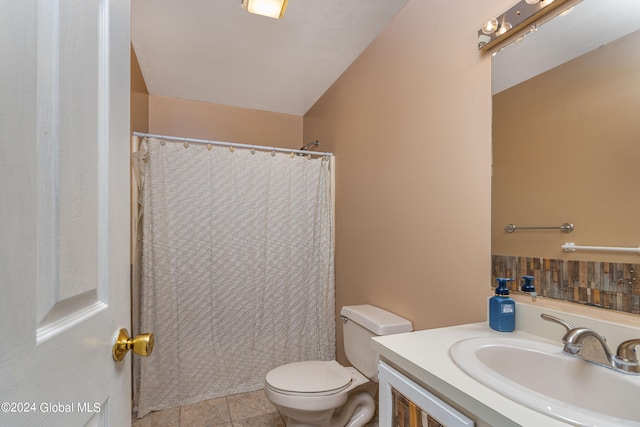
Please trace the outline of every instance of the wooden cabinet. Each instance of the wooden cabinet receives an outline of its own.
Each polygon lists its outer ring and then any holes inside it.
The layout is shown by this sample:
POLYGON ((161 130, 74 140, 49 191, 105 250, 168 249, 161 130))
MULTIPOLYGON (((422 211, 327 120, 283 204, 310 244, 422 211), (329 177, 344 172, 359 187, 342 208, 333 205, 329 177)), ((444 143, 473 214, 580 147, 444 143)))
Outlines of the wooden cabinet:
POLYGON ((412 401, 403 395, 394 388, 391 389, 392 397, 392 427, 445 427, 430 415, 425 412, 412 401))

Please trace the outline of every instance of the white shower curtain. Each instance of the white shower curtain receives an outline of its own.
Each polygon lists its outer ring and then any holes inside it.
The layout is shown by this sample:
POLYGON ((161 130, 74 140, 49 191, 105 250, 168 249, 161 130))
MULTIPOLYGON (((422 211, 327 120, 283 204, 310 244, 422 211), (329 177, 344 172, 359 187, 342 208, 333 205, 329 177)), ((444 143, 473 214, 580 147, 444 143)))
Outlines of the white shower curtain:
POLYGON ((329 360, 335 357, 334 253, 329 164, 328 160, 241 149, 231 150, 225 147, 175 143, 145 137, 141 149, 147 152, 143 193, 143 247, 141 303, 141 331, 155 333, 155 349, 150 357, 142 358, 138 412, 139 418, 152 411, 264 387, 264 375, 274 367, 298 360, 329 360))

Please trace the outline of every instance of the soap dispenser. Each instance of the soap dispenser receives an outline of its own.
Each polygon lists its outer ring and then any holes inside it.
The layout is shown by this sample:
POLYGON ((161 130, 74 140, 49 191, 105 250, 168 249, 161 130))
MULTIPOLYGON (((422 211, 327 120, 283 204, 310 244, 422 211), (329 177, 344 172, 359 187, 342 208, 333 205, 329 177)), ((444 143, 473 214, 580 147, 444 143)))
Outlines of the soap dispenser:
POLYGON ((498 285, 495 292, 495 296, 490 298, 489 307, 489 324, 492 329, 503 332, 512 332, 515 328, 515 301, 509 297, 509 291, 507 288, 507 282, 514 281, 514 278, 497 278, 498 285))
POLYGON ((521 287, 521 291, 525 292, 530 294, 534 302, 536 300, 537 296, 536 290, 534 284, 533 285, 534 280, 534 276, 530 276, 526 275, 522 277, 523 283, 521 287))

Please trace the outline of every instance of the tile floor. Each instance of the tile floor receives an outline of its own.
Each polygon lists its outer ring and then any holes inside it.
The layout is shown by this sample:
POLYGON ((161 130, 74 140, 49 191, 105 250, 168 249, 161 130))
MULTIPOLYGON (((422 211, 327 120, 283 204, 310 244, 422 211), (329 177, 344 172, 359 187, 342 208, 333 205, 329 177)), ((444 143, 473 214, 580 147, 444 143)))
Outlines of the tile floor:
MULTIPOLYGON (((252 392, 237 394, 156 412, 152 412, 141 419, 132 418, 132 427, 285 427, 285 422, 277 410, 265 396, 262 390, 252 392)), ((378 427, 377 414, 367 427, 378 427)))
POLYGON ((232 395, 183 406, 150 413, 141 419, 132 418, 132 427, 284 427, 285 423, 277 410, 265 397, 262 389, 257 391, 232 395))

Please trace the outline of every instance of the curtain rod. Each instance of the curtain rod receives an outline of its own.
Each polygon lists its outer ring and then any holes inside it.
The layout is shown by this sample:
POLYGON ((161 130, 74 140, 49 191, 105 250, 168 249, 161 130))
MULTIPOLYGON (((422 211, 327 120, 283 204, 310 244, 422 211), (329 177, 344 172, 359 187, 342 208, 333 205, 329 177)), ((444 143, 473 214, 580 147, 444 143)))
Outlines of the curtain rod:
POLYGON ((134 131, 133 135, 140 137, 145 137, 156 138, 181 142, 188 142, 229 147, 251 149, 273 152, 292 153, 296 154, 318 156, 333 156, 333 153, 327 152, 317 152, 305 150, 288 149, 258 145, 225 142, 210 140, 188 138, 145 133, 134 131))

